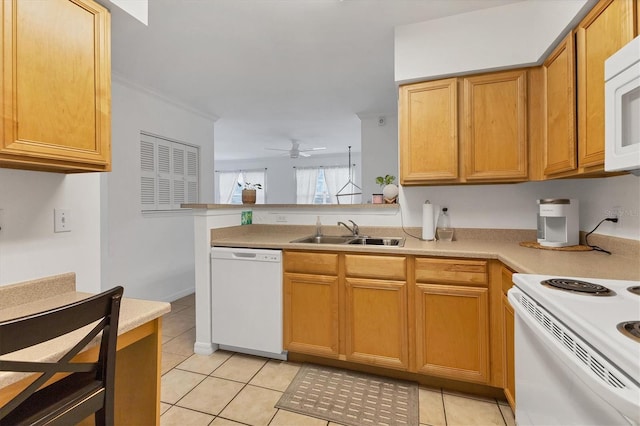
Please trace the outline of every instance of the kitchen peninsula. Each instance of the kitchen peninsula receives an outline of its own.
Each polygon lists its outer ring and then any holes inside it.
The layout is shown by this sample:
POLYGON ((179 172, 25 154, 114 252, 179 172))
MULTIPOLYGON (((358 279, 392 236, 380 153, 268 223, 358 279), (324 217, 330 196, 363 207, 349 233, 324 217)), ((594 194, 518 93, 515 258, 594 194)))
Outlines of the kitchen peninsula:
MULTIPOLYGON (((168 303, 125 298, 122 301, 119 320, 116 365, 115 424, 159 425, 160 370, 161 338, 161 316, 171 311, 168 303)), ((26 282, 0 287, 0 321, 16 318, 60 306, 87 298, 92 294, 75 291, 75 273, 68 273, 26 282)), ((49 361, 57 359, 75 344, 74 332, 39 346, 18 351, 20 358, 35 361, 49 361)), ((0 406, 4 404, 33 380, 28 373, 2 372, 0 376, 0 406)), ((78 355, 76 359, 90 359, 97 356, 96 338, 93 345, 78 355)))
POLYGON ((523 247, 519 242, 536 240, 536 231, 524 229, 456 229, 454 242, 421 241, 421 228, 403 228, 399 207, 377 210, 372 206, 249 206, 191 205, 194 217, 196 276, 196 352, 207 353, 216 348, 211 337, 211 277, 217 272, 210 269, 211 246, 283 250, 283 307, 284 347, 292 360, 327 363, 420 381, 425 384, 488 395, 498 396, 508 385, 513 369, 508 350, 513 334, 508 332, 509 322, 505 293, 512 286, 511 274, 520 273, 633 280, 640 280, 640 267, 637 263, 640 247, 637 241, 592 234, 590 242, 611 249, 612 255, 591 251, 574 252, 523 247), (300 243, 295 241, 316 233, 315 220, 320 216, 323 235, 343 235, 348 232, 336 222, 355 220, 362 235, 404 238, 404 246, 300 243), (242 211, 253 211, 254 224, 239 226, 242 211), (286 219, 290 224, 278 224, 277 219, 286 219))

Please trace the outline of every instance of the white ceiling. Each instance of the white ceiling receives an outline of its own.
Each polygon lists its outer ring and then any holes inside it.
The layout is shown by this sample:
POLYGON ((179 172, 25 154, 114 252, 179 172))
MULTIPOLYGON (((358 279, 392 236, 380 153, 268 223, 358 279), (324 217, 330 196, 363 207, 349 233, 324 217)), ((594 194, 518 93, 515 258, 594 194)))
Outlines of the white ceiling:
POLYGON ((208 115, 220 117, 215 125, 215 160, 273 156, 281 153, 264 150, 265 146, 289 149, 292 139, 298 140, 303 148, 326 146, 322 154, 344 153, 351 144, 355 152, 360 151, 360 116, 395 114, 397 109, 397 90, 394 81, 394 27, 505 4, 520 0, 149 0, 149 27, 112 5, 112 65, 114 75, 162 94, 208 115))

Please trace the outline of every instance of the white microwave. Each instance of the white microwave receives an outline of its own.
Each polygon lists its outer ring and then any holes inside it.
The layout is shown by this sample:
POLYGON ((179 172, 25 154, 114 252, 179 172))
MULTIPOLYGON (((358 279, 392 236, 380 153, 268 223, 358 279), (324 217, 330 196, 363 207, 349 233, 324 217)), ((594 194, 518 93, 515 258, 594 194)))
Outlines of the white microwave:
POLYGON ((637 37, 605 61, 605 171, 628 171, 640 176, 640 37, 637 37))

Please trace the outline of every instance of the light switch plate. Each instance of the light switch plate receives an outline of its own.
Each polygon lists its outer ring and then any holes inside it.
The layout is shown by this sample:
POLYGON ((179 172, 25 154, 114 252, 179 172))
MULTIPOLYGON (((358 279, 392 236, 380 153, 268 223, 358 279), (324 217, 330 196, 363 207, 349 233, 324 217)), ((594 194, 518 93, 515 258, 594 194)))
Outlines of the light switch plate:
POLYGON ((70 209, 54 209, 54 232, 58 233, 63 232, 71 232, 71 226, 70 209))

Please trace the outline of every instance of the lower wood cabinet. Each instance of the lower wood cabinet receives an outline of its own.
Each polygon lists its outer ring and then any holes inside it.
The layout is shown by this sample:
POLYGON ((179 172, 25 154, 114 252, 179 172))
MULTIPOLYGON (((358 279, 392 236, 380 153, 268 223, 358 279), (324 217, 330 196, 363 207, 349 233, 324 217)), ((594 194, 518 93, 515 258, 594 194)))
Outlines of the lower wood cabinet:
POLYGON ((406 257, 400 257, 369 255, 357 255, 347 254, 345 258, 345 350, 346 360, 379 366, 404 370, 408 370, 408 328, 406 266, 406 257))
POLYGON ((338 255, 331 253, 312 253, 290 252, 285 254, 284 261, 284 278, 283 282, 284 290, 284 328, 283 333, 285 350, 333 358, 339 357, 339 282, 337 274, 338 268, 338 255))
POLYGON ((489 316, 489 294, 487 261, 472 259, 448 259, 415 257, 415 315, 416 345, 415 370, 422 373, 466 381, 481 383, 490 383, 489 316))
MULTIPOLYGON (((488 261, 475 259, 448 259, 378 254, 284 251, 284 331, 285 349, 298 353, 312 355, 486 385, 501 386, 502 377, 495 379, 492 374, 490 318, 501 318, 499 301, 495 309, 490 301, 488 261), (496 312, 490 316, 490 308, 496 312)), ((494 337, 503 336, 496 321, 494 337)), ((500 282, 499 273, 492 274, 500 282)), ((502 358, 495 358, 498 365, 502 358)))
POLYGON ((416 370, 423 373, 467 381, 486 383, 489 379, 489 347, 488 322, 489 316, 488 289, 464 286, 429 284, 418 283, 416 287, 415 307, 416 313, 416 370))
POLYGON ((514 336, 514 311, 507 297, 507 292, 512 286, 512 276, 513 272, 504 266, 502 269, 502 286, 503 292, 501 296, 502 300, 502 318, 503 322, 502 327, 503 342, 504 376, 504 384, 503 384, 505 396, 511 407, 515 412, 515 364, 514 357, 515 353, 514 336))

